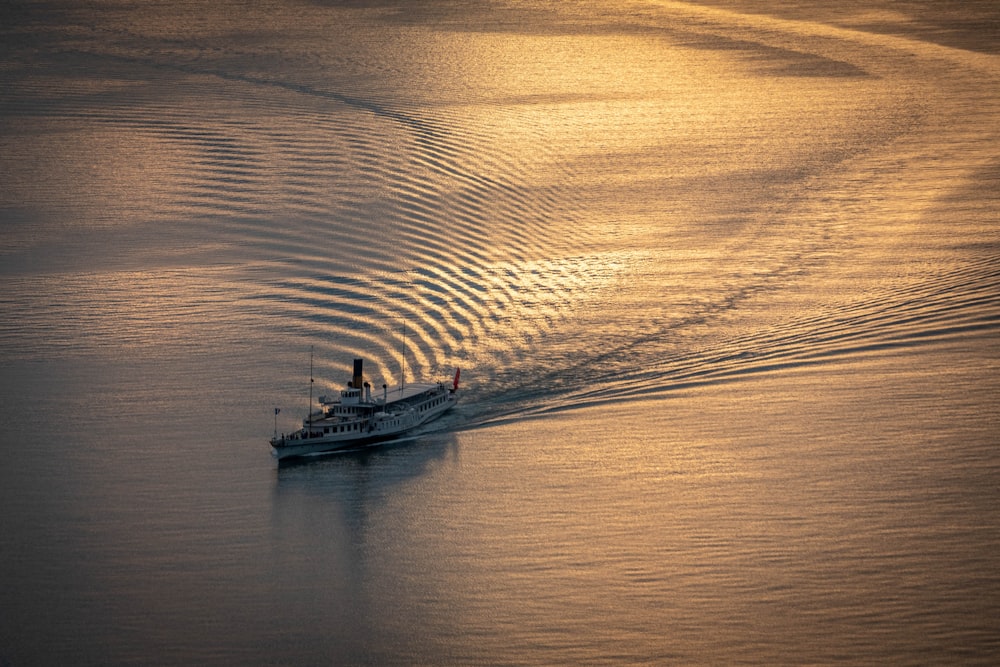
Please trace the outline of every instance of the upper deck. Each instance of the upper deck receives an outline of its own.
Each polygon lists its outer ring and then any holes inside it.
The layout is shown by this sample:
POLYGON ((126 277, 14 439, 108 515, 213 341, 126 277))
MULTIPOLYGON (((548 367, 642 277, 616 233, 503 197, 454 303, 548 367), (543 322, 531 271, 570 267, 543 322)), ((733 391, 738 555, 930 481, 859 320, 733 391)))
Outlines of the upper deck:
MULTIPOLYGON (((386 405, 391 405, 395 403, 405 402, 408 400, 437 389, 444 386, 439 383, 412 383, 400 388, 393 389, 386 392, 386 405)), ((379 405, 382 405, 383 396, 379 395, 376 400, 379 405)))
POLYGON ((390 407, 395 404, 405 403, 429 392, 445 389, 442 383, 412 383, 401 388, 385 389, 381 392, 375 393, 366 385, 364 391, 350 387, 340 391, 338 396, 333 397, 319 396, 319 403, 327 408, 339 412, 351 406, 366 408, 390 407))

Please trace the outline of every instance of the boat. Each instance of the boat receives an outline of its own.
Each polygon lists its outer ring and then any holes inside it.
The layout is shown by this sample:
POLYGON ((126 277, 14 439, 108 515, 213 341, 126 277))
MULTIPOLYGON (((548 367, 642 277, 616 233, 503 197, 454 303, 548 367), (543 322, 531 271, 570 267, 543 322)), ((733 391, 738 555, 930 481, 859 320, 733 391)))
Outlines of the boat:
POLYGON ((456 404, 461 370, 457 368, 450 388, 444 383, 401 383, 398 389, 391 390, 383 383, 381 395, 373 396, 371 384, 363 379, 363 359, 355 359, 353 377, 337 395, 332 397, 322 396, 318 397, 318 409, 313 405, 312 394, 313 377, 310 377, 310 408, 301 428, 290 434, 274 435, 270 442, 275 458, 281 459, 350 450, 399 437, 440 416, 456 404))

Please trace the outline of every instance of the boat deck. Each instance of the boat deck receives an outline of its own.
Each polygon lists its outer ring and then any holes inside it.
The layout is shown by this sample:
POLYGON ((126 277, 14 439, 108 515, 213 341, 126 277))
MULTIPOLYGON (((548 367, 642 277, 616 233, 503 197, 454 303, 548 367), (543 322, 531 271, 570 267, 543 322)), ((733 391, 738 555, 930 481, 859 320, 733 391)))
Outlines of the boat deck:
MULTIPOLYGON (((405 401, 421 394, 429 390, 436 389, 440 383, 411 383, 402 388, 390 389, 387 394, 387 405, 391 406, 394 403, 405 401)), ((372 395, 373 399, 381 399, 383 394, 377 393, 373 390, 372 395)))

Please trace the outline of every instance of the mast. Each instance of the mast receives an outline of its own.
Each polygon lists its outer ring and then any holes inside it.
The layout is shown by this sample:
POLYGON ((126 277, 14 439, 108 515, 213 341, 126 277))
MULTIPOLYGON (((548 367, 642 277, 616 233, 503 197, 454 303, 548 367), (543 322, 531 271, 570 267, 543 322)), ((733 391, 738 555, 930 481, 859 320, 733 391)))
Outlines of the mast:
POLYGON ((313 351, 314 347, 310 345, 310 367, 309 404, 307 413, 308 427, 311 436, 312 420, 313 386, 314 381, 313 374, 313 351))
POLYGON ((402 323, 402 339, 401 362, 400 392, 401 394, 405 386, 405 378, 406 366, 405 362, 406 356, 406 333, 405 318, 402 323))

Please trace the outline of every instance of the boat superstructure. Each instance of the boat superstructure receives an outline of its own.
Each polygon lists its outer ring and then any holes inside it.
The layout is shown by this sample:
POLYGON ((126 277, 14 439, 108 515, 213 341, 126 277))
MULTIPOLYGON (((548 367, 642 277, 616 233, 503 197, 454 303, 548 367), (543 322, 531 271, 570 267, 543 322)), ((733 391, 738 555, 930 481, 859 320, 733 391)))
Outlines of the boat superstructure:
POLYGON ((311 395, 312 378, 310 378, 310 412, 304 420, 302 428, 290 434, 275 435, 270 442, 277 459, 350 449, 399 436, 443 414, 457 402, 460 371, 456 370, 451 388, 444 383, 410 383, 390 391, 385 383, 374 396, 370 383, 363 379, 363 359, 354 359, 354 376, 335 397, 319 396, 319 409, 314 408, 311 395))

